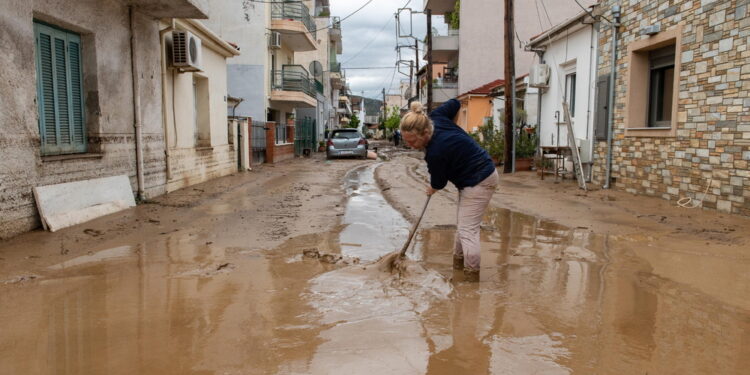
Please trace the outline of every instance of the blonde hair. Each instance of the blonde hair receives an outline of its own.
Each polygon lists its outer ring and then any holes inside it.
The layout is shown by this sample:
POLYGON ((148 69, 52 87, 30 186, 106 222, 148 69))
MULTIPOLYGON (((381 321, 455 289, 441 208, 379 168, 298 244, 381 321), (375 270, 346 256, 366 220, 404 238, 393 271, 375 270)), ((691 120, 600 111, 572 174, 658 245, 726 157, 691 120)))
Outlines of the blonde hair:
POLYGON ((426 136, 431 137, 433 133, 433 125, 428 116, 424 113, 422 103, 415 101, 410 104, 410 111, 403 116, 401 120, 400 127, 401 132, 408 132, 413 133, 419 136, 426 136))

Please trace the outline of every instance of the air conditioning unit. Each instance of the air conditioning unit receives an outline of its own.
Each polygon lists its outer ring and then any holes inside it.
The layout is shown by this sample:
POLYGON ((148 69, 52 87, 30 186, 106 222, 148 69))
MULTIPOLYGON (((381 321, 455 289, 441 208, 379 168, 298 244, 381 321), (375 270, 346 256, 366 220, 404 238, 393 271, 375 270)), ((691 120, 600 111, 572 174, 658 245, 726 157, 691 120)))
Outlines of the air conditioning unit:
POLYGON ((529 75, 529 87, 544 88, 548 87, 548 84, 550 76, 550 67, 546 64, 532 64, 529 75))
POLYGON ((271 49, 277 49, 281 48, 281 36, 280 32, 274 32, 276 31, 270 33, 270 40, 269 44, 271 49))
POLYGON ((172 63, 173 67, 178 68, 183 71, 202 71, 202 57, 201 40, 193 34, 187 31, 176 30, 172 32, 172 63))

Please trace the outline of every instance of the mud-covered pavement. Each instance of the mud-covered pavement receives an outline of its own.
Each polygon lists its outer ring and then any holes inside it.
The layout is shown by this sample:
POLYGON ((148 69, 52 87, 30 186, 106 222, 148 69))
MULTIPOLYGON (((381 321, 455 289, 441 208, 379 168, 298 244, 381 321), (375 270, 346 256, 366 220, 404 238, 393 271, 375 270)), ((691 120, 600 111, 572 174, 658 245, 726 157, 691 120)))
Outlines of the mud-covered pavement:
POLYGON ((482 267, 480 283, 467 282, 451 269, 451 248, 455 226, 455 192, 449 189, 433 198, 404 272, 391 274, 369 263, 400 247, 424 199, 425 166, 416 156, 404 152, 384 161, 299 159, 189 188, 118 214, 55 233, 33 232, 0 244, 0 374, 608 374, 744 374, 750 366, 750 220, 712 213, 677 209, 664 202, 610 192, 595 192, 582 196, 565 185, 539 184, 533 176, 504 177, 482 226, 482 267))

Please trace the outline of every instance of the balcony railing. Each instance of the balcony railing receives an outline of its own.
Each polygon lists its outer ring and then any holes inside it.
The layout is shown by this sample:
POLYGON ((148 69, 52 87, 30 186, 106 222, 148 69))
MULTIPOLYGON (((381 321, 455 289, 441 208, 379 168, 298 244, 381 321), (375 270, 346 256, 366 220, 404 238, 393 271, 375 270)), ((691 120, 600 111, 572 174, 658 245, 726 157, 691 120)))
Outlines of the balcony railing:
POLYGON ((316 26, 313 17, 311 17, 309 8, 301 2, 274 2, 272 5, 271 18, 279 20, 295 20, 303 23, 315 39, 316 36, 316 26))
POLYGON ((341 63, 335 62, 331 62, 330 65, 330 72, 335 73, 340 73, 341 71, 341 63))
POLYGON ((324 92, 324 84, 317 80, 313 80, 315 81, 315 87, 317 92, 321 94, 325 93, 324 92))
POLYGON ((310 78, 306 69, 300 65, 283 65, 281 70, 272 70, 272 90, 293 91, 302 92, 314 98, 316 89, 316 81, 310 78))
POLYGON ((340 17, 337 16, 332 18, 332 27, 335 29, 341 29, 341 24, 340 17))

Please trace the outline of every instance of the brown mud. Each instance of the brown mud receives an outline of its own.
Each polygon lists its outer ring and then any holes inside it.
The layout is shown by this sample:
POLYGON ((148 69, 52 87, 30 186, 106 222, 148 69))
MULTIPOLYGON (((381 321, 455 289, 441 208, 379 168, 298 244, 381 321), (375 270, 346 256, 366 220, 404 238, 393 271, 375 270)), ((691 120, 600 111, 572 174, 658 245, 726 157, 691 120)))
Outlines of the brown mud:
POLYGON ((672 211, 655 203, 609 192, 590 192, 591 204, 559 185, 535 184, 536 180, 506 177, 482 224, 482 268, 479 282, 464 282, 462 273, 453 271, 451 255, 455 222, 455 190, 435 195, 407 260, 390 270, 391 259, 379 258, 401 248, 411 223, 424 201, 425 166, 418 159, 394 154, 390 161, 378 163, 343 160, 300 159, 176 192, 150 204, 55 233, 34 232, 0 244, 0 374, 636 374, 742 374, 750 365, 750 250, 746 247, 748 220, 697 211, 672 211), (604 193, 615 200, 596 198, 604 193))

